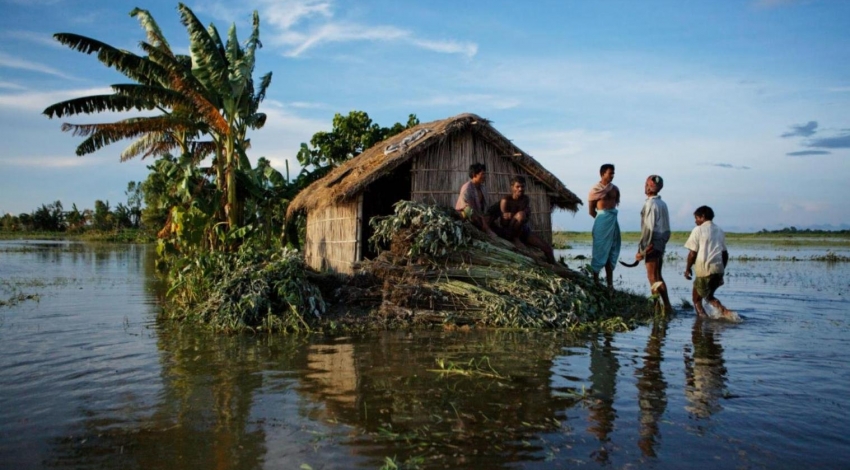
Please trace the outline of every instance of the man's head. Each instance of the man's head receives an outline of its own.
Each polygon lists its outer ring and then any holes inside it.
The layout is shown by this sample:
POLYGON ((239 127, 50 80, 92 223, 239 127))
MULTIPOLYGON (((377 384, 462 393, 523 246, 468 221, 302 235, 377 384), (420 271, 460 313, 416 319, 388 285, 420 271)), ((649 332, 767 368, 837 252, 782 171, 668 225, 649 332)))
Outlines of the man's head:
POLYGON ((603 164, 600 168, 600 175, 603 182, 607 184, 613 180, 615 172, 615 168, 613 164, 603 164))
POLYGON ((663 187, 664 183, 663 178, 658 175, 650 175, 647 179, 645 183, 645 194, 649 196, 657 195, 663 187))
POLYGON ((525 185, 526 187, 526 181, 524 177, 520 175, 516 175, 510 180, 511 186, 512 198, 517 199, 524 195, 525 185))
POLYGON ((475 185, 480 184, 484 181, 486 169, 485 165, 477 162, 472 164, 469 168, 469 177, 475 185))
POLYGON ((697 208, 694 213, 695 222, 697 227, 706 221, 712 221, 714 217, 714 211, 708 206, 703 205, 697 208))

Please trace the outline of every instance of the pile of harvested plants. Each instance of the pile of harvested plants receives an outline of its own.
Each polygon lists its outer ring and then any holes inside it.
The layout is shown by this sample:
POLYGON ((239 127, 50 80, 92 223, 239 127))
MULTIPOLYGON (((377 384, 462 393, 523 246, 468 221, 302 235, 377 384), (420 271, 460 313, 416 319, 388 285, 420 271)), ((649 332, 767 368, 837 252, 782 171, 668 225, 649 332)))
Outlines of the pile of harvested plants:
POLYGON ((395 204, 395 215, 373 219, 370 223, 375 233, 369 241, 381 251, 376 258, 362 262, 352 282, 335 292, 337 299, 349 306, 353 304, 374 309, 389 323, 433 323, 521 328, 624 329, 635 320, 653 314, 646 297, 607 289, 598 284, 585 272, 574 271, 562 264, 549 264, 540 256, 525 250, 516 250, 511 243, 491 239, 469 224, 458 219, 454 212, 441 207, 406 201, 395 204))

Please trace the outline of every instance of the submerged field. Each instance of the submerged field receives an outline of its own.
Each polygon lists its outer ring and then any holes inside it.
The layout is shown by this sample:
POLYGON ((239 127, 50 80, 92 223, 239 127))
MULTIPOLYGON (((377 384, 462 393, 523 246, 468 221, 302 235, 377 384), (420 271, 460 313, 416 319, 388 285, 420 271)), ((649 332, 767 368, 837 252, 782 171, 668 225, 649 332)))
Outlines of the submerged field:
MULTIPOLYGON (((0 295, 38 295, 0 308, 0 468, 229 468, 233 469, 524 468, 622 467, 683 468, 840 468, 850 459, 850 439, 842 422, 850 403, 850 375, 843 353, 850 345, 849 263, 810 260, 827 252, 846 258, 850 248, 833 244, 807 245, 749 244, 729 240, 733 257, 719 297, 745 319, 740 325, 697 321, 691 309, 680 308, 675 315, 625 333, 584 335, 542 330, 412 330, 353 336, 214 335, 189 328, 164 327, 155 320, 164 290, 153 275, 154 250, 151 246, 22 241, 0 242, 0 295)), ((674 305, 690 297, 690 283, 681 276, 684 264, 682 244, 674 241, 664 266, 674 305)), ((648 289, 643 268, 617 268, 616 287, 645 295, 648 289)), ((573 236, 570 249, 558 251, 573 268, 583 264, 591 246, 573 236)), ((630 254, 636 243, 627 239, 622 252, 630 254)))

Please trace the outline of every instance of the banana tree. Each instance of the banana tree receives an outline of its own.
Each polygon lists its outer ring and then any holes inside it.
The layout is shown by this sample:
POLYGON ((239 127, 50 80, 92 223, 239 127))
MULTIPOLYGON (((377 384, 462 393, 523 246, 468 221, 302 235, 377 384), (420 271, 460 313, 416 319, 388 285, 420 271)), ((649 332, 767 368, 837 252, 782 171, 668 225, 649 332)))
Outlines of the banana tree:
POLYGON ((214 155, 215 182, 223 198, 221 216, 232 231, 242 224, 241 206, 236 171, 251 169, 246 152, 250 144, 246 131, 261 128, 267 118, 257 110, 271 81, 271 73, 262 77, 255 92, 253 76, 256 49, 261 46, 259 39, 259 14, 254 12, 252 33, 243 48, 238 42, 234 25, 230 29, 227 42, 223 43, 215 27, 204 28, 192 11, 182 3, 177 6, 181 20, 189 34, 190 56, 174 54, 155 21, 146 10, 134 9, 130 14, 138 18, 147 35, 147 41, 140 42, 140 47, 146 55, 142 56, 118 49, 96 40, 75 34, 61 33, 54 36, 59 42, 86 54, 95 54, 103 64, 120 72, 136 83, 112 85, 112 94, 82 97, 54 104, 43 111, 49 118, 109 111, 116 112, 157 110, 160 114, 153 116, 136 116, 113 123, 87 124, 64 124, 62 129, 87 138, 77 147, 77 154, 83 156, 123 139, 136 139, 121 155, 122 161, 137 156, 163 156, 176 149, 197 165, 206 155, 214 155))

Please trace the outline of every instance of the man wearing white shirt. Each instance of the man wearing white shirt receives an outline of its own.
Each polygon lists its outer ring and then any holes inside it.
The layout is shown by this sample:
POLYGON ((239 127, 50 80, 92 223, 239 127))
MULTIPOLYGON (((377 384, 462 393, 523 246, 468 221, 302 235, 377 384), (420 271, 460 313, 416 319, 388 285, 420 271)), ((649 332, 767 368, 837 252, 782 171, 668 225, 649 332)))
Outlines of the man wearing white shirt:
POLYGON ((714 295, 715 291, 724 283, 723 277, 728 260, 728 253, 725 243, 725 234, 723 230, 713 223, 714 213, 709 206, 700 206, 694 213, 696 226, 692 231, 685 245, 689 252, 684 275, 687 280, 692 279, 692 267, 695 268, 696 278, 693 285, 692 297, 698 316, 703 317, 707 314, 701 301, 705 300, 720 311, 723 317, 731 316, 730 312, 714 295))
POLYGON ((670 302, 666 286, 662 274, 664 252, 671 235, 668 209, 666 204, 658 194, 663 187, 663 178, 658 175, 650 175, 645 182, 645 193, 647 198, 641 212, 641 237, 635 259, 644 260, 652 293, 660 296, 664 306, 664 313, 673 313, 673 308, 670 302))

